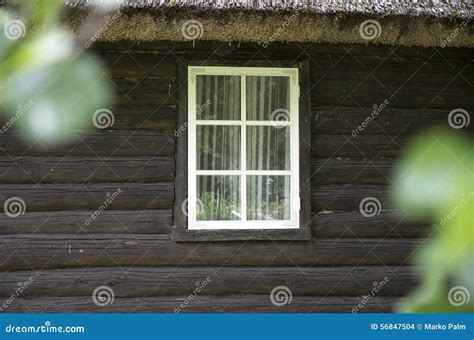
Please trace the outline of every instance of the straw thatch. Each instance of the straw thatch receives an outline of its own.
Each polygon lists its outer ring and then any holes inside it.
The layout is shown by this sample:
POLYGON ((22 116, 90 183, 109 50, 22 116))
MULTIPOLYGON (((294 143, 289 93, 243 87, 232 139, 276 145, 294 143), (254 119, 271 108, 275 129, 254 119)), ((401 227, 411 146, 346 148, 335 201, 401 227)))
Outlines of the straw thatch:
MULTIPOLYGON (((474 39, 470 0, 439 1, 435 0, 397 0, 393 1, 381 0, 349 0, 345 1, 317 0, 228 0, 201 1, 193 0, 108 0, 107 3, 114 6, 121 5, 118 14, 111 13, 94 39, 110 41, 128 40, 139 41, 185 41, 191 39, 184 32, 189 28, 194 30, 192 40, 243 41, 259 42, 263 46, 276 42, 315 42, 381 44, 433 47, 474 47, 474 39), (368 20, 375 21, 376 36, 372 39, 367 39, 361 32, 361 24, 368 20), (193 27, 185 27, 191 20, 193 27), (438 6, 430 6, 434 1, 438 6)), ((86 17, 92 8, 92 4, 102 3, 106 0, 67 0, 68 4, 75 7, 67 24, 71 30, 77 32, 83 28, 86 17)))
POLYGON ((299 11, 315 13, 337 13, 378 15, 382 16, 393 15, 403 15, 416 16, 423 15, 439 17, 460 17, 465 18, 472 15, 472 0, 467 0, 65 0, 69 6, 83 7, 99 4, 117 7, 154 9, 182 8, 187 9, 212 10, 241 10, 264 11, 299 11))

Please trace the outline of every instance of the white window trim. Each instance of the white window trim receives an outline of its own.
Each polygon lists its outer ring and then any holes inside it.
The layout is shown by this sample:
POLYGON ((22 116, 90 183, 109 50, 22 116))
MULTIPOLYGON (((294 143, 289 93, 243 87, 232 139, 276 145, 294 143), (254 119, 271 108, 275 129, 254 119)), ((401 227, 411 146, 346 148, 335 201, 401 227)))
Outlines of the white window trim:
POLYGON ((225 67, 211 66, 207 67, 197 66, 188 66, 188 202, 188 230, 225 230, 232 229, 241 230, 280 229, 300 229, 299 168, 299 81, 297 68, 239 67, 225 67), (290 110, 291 114, 290 122, 281 123, 290 127, 290 170, 246 170, 246 129, 241 128, 241 170, 196 170, 196 124, 232 125, 272 125, 276 122, 264 121, 247 121, 245 97, 246 91, 245 76, 284 76, 290 78, 290 110), (236 75, 241 76, 241 100, 242 120, 237 123, 233 121, 196 121, 196 79, 196 75, 236 75), (215 174, 241 175, 240 179, 242 220, 238 221, 197 221, 197 184, 196 175, 215 174), (290 206, 290 220, 268 220, 250 221, 246 220, 246 180, 242 180, 245 175, 255 174, 262 175, 272 175, 270 174, 291 175, 290 190, 291 199, 290 206))

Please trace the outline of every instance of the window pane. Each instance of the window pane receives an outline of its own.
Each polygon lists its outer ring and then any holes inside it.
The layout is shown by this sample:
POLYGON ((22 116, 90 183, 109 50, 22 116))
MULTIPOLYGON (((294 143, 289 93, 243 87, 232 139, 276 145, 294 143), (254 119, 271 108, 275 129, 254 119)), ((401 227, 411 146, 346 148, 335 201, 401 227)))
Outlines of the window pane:
POLYGON ((197 75, 197 96, 196 119, 201 120, 240 120, 241 105, 240 76, 226 76, 204 75, 197 75))
POLYGON ((241 215, 240 212, 240 176, 197 176, 197 194, 198 198, 197 203, 197 220, 200 221, 227 220, 239 220, 241 215))
POLYGON ((290 176, 247 176, 247 220, 290 220, 290 176))
POLYGON ((209 126, 196 126, 197 138, 197 170, 240 170, 240 126, 209 126))
POLYGON ((289 112, 290 106, 290 85, 288 77, 280 77, 246 76, 246 89, 247 95, 246 99, 247 113, 247 120, 269 120, 290 121, 290 116, 289 112))
POLYGON ((290 170, 290 128, 280 126, 276 127, 272 126, 248 126, 246 131, 247 135, 247 170, 290 170))

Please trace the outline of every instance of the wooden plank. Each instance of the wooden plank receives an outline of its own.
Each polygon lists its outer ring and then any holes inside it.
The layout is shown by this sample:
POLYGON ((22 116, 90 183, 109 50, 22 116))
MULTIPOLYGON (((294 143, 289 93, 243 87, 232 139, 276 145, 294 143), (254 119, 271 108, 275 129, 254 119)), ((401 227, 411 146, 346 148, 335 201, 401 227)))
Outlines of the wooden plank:
MULTIPOLYGON (((118 192, 115 199, 108 205, 107 210, 168 209, 174 204, 174 183, 113 183, 69 184, 0 184, 0 203, 11 197, 20 197, 25 203, 27 211, 90 210, 97 210, 112 193, 118 192)), ((383 209, 388 208, 389 188, 384 185, 351 185, 333 184, 313 187, 312 192, 311 203, 314 207, 313 211, 319 212, 325 210, 353 211, 358 210, 359 202, 366 197, 376 197, 381 203, 383 209)))
MULTIPOLYGON (((10 218, 4 214, 0 215, 0 234, 106 234, 166 234, 170 232, 173 223, 171 210, 113 210, 111 211, 103 211, 88 227, 85 223, 86 218, 90 217, 93 211, 62 211, 40 212, 28 212, 21 216, 14 218, 10 218)), ((383 211, 378 215, 368 218, 363 216, 358 212, 342 212, 314 215, 312 219, 312 235, 316 238, 410 238, 424 237, 431 231, 430 220, 408 220, 403 212, 383 211)))
MULTIPOLYGON (((314 127, 313 132, 317 134, 338 134, 351 136, 356 143, 358 136, 370 134, 386 134, 395 136, 401 134, 414 134, 430 127, 438 128, 443 127, 449 128, 448 116, 451 109, 395 109, 388 106, 380 111, 376 111, 371 107, 364 108, 356 107, 341 107, 332 106, 328 107, 319 107, 314 110, 312 123, 314 127)), ((472 124, 463 129, 466 131, 474 131, 474 127, 472 124)))
POLYGON ((354 212, 348 212, 326 213, 318 214, 313 217, 312 233, 315 238, 396 238, 404 239, 407 238, 422 238, 427 236, 432 230, 431 223, 429 218, 412 220, 407 218, 406 213, 402 211, 381 211, 380 214, 370 217, 365 217, 358 211, 354 212))
POLYGON ((311 211, 312 207, 311 198, 311 168, 305 165, 306 161, 311 158, 311 92, 310 69, 310 60, 307 59, 299 63, 300 82, 299 87, 300 94, 299 105, 299 160, 300 204, 300 227, 307 236, 306 239, 311 238, 311 211))
POLYGON ((174 184, 175 194, 175 200, 173 208, 174 224, 172 232, 174 237, 187 231, 187 214, 188 182, 188 131, 187 127, 188 121, 188 79, 187 75, 188 65, 188 60, 179 57, 177 71, 177 93, 176 97, 177 117, 177 132, 178 130, 176 145, 177 152, 176 155, 176 175, 174 184))
POLYGON ((345 185, 322 185, 314 187, 312 191, 312 200, 313 212, 330 211, 359 211, 359 205, 362 199, 369 197, 375 197, 380 203, 380 209, 383 210, 390 208, 390 196, 389 187, 384 185, 358 185, 349 184, 345 185))
POLYGON ((140 132, 111 130, 101 132, 93 131, 86 135, 86 133, 78 133, 78 139, 72 143, 63 146, 49 147, 36 142, 30 142, 23 139, 16 133, 0 134, 0 156, 6 156, 10 157, 22 155, 67 156, 99 156, 103 157, 120 156, 173 156, 175 149, 175 139, 172 133, 140 132))
POLYGON ((312 86, 311 91, 313 107, 333 105, 342 106, 358 106, 370 108, 375 104, 380 104, 387 99, 390 107, 395 108, 446 109, 449 111, 454 108, 467 106, 466 105, 474 95, 474 90, 467 86, 461 87, 452 87, 442 88, 436 87, 402 86, 396 86, 389 84, 382 84, 378 82, 373 83, 349 81, 338 81, 322 79, 312 86))
MULTIPOLYGON (((391 57, 395 59, 401 57, 423 59, 431 58, 430 60, 442 59, 455 60, 469 60, 472 51, 468 48, 445 48, 441 49, 400 46, 395 47, 383 45, 371 45, 369 49, 366 44, 341 44, 319 43, 298 43, 274 42, 268 46, 265 50, 262 50, 260 45, 256 42, 241 42, 237 44, 232 44, 232 55, 238 55, 244 53, 251 53, 256 59, 255 50, 259 51, 260 58, 269 58, 275 55, 284 56, 290 59, 300 56, 304 50, 305 55, 346 55, 349 53, 354 56, 373 56, 386 58, 391 57)), ((110 42, 96 42, 93 47, 97 50, 111 53, 116 52, 123 53, 124 48, 130 51, 128 53, 141 53, 168 54, 171 49, 177 56, 186 53, 190 54, 200 52, 217 53, 221 50, 229 50, 229 44, 225 44, 220 41, 199 41, 198 45, 191 42, 178 42, 162 41, 158 44, 155 42, 141 42, 137 45, 135 41, 110 42)))
POLYGON ((7 271, 29 269, 67 268, 80 267, 101 267, 113 265, 122 266, 189 266, 332 266, 342 265, 346 266, 359 265, 407 265, 413 250, 421 245, 420 240, 370 239, 322 239, 307 241, 284 242, 264 241, 246 242, 208 242, 194 243, 172 242, 167 235, 158 236, 118 235, 50 235, 46 238, 41 235, 7 235, 0 238, 0 271, 7 271))
POLYGON ((398 164, 397 159, 382 159, 378 158, 374 159, 356 158, 341 158, 320 159, 312 160, 312 172, 311 181, 313 187, 322 185, 333 184, 346 184, 350 183, 355 184, 390 184, 395 169, 398 164))
MULTIPOLYGON (((474 74, 474 63, 470 60, 462 60, 455 62, 446 62, 446 60, 435 58, 407 58, 399 57, 398 52, 394 54, 383 56, 359 56, 356 58, 351 54, 347 54, 343 56, 332 54, 324 54, 312 59, 311 70, 311 81, 316 82, 322 78, 328 80, 359 81, 397 85, 398 86, 431 86, 435 85, 443 88, 446 86, 465 86, 469 87, 469 79, 473 80, 474 74), (456 77, 454 76, 461 73, 465 77, 456 77)), ((432 57, 440 56, 435 52, 433 52, 432 57)))
POLYGON ((169 233, 172 225, 172 214, 171 210, 120 210, 104 211, 98 216, 91 223, 87 224, 86 219, 90 218, 94 211, 61 211, 39 212, 28 212, 23 215, 13 218, 9 217, 5 214, 0 214, 0 234, 38 234, 42 235, 49 234, 115 234, 119 235, 124 234, 165 234, 169 233))
POLYGON ((115 79, 120 78, 172 78, 176 76, 176 59, 168 53, 164 53, 159 55, 155 53, 134 53, 134 50, 129 53, 107 53, 107 51, 103 51, 100 55, 111 78, 115 79))
POLYGON ((170 209, 174 201, 174 189, 172 183, 152 183, 144 184, 132 183, 102 184, 43 184, 39 185, 19 184, 8 184, 0 185, 0 202, 4 202, 11 197, 19 197, 24 201, 27 212, 40 211, 77 210, 98 210, 103 205, 106 210, 135 209, 170 209), (108 200, 112 202, 105 202, 108 200))
POLYGON ((385 157, 394 158, 398 157, 400 153, 410 142, 414 140, 414 137, 401 135, 396 137, 381 135, 360 135, 354 138, 350 135, 326 135, 312 134, 312 157, 323 158, 346 157, 360 158, 375 157, 385 157))
MULTIPOLYGON (((4 214, 0 215, 0 234, 108 234, 166 234, 170 232, 173 223, 171 210, 112 210, 103 212, 89 225, 85 225, 86 218, 90 217, 93 211, 61 211, 39 212, 28 212, 21 216, 14 218, 10 218, 4 214)), ((381 211, 379 215, 372 217, 364 217, 358 212, 339 212, 314 215, 312 219, 312 236, 318 239, 325 238, 411 238, 424 237, 431 231, 430 220, 408 220, 403 212, 387 211, 381 211)))
POLYGON ((142 156, 134 157, 115 157, 106 159, 98 157, 59 157, 23 156, 21 157, 0 157, 0 184, 13 183, 17 184, 24 183, 103 183, 118 183, 137 182, 142 183, 165 182, 172 182, 174 178, 175 164, 174 157, 168 156, 146 157, 142 156))
POLYGON ((166 267, 162 268, 146 268, 142 267, 70 269, 36 271, 22 271, 2 273, 2 285, 0 285, 0 296, 7 297, 12 295, 18 287, 18 283, 31 279, 33 284, 21 294, 21 298, 28 298, 46 296, 56 297, 79 296, 90 296, 96 287, 104 285, 111 287, 116 297, 156 296, 171 295, 185 295, 191 293, 196 287, 196 282, 208 281, 209 285, 205 293, 209 295, 253 294, 269 294, 275 286, 286 285, 294 295, 353 296, 368 294, 373 287, 374 282, 387 281, 377 296, 403 296, 413 289, 416 283, 417 271, 410 267, 371 267, 357 266, 353 267, 303 268, 285 267, 217 268, 213 267, 179 268, 166 267))
MULTIPOLYGON (((90 298, 76 297, 57 298, 53 297, 28 299, 18 298, 3 312, 16 313, 141 313, 220 313, 224 312, 232 313, 349 313, 364 299, 360 297, 321 297, 293 296, 290 304, 279 307, 272 304, 269 295, 246 295, 220 296, 198 295, 183 308, 179 309, 184 302, 187 296, 140 297, 136 298, 115 298, 112 304, 100 307, 93 303, 92 294, 90 298)), ((393 311, 397 298, 376 296, 368 300, 364 307, 360 309, 358 313, 387 313, 393 311)))
POLYGON ((176 125, 176 114, 175 110, 165 107, 161 107, 154 109, 132 109, 124 107, 119 107, 113 110, 115 120, 112 128, 115 130, 130 130, 139 131, 148 130, 153 131, 156 133, 173 133, 176 125))
MULTIPOLYGON (((342 157, 361 158, 378 157, 397 158, 403 150, 405 150, 416 138, 416 136, 408 135, 391 136, 385 135, 360 135, 354 138, 350 135, 326 135, 312 134, 312 157, 317 158, 331 158, 342 157)), ((467 134, 459 133, 452 138, 458 138, 463 141, 471 135, 467 134)))

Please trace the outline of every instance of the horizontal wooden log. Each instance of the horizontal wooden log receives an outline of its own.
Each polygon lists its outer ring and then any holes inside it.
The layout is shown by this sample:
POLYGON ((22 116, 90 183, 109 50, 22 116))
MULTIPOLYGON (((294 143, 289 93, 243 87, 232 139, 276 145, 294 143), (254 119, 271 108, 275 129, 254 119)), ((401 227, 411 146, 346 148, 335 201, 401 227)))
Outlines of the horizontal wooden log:
POLYGON ((314 238, 379 238, 420 238, 425 237, 431 232, 432 228, 429 219, 417 219, 413 220, 407 217, 406 213, 402 211, 382 211, 378 214, 372 217, 365 217, 358 211, 354 212, 323 213, 314 216, 312 226, 312 234, 314 238))
POLYGON ((21 298, 28 298, 46 296, 62 297, 73 296, 90 296, 96 287, 104 285, 111 287, 116 297, 160 296, 167 295, 184 295, 192 293, 199 283, 207 280, 209 284, 205 289, 205 295, 258 294, 269 294, 275 286, 282 285, 287 286, 294 295, 349 296, 357 296, 368 294, 376 282, 385 281, 383 288, 379 291, 378 296, 402 296, 414 288, 418 274, 414 268, 406 267, 358 267, 300 268, 287 267, 217 268, 200 267, 196 268, 145 268, 141 267, 123 268, 100 268, 33 271, 23 271, 2 273, 2 285, 0 285, 0 296, 7 297, 15 293, 19 283, 30 280, 32 284, 22 293, 21 298))
MULTIPOLYGON (((413 135, 401 135, 397 136, 381 135, 366 135, 362 134, 355 137, 355 138, 350 135, 326 135, 312 134, 311 138, 312 148, 312 157, 317 158, 335 158, 339 157, 344 158, 383 158, 397 158, 401 152, 408 149, 417 137, 413 135)), ((469 131, 465 133, 459 133, 453 138, 458 138, 464 142, 470 137, 469 131)))
POLYGON ((107 72, 113 79, 120 78, 174 78, 176 75, 176 59, 168 54, 157 55, 156 53, 134 53, 130 51, 132 53, 108 53, 104 50, 100 55, 105 65, 107 72))
POLYGON ((107 210, 103 211, 92 221, 88 225, 86 221, 94 214, 94 211, 61 211, 39 212, 29 212, 14 218, 9 217, 5 214, 0 214, 0 234, 35 234, 39 235, 52 234, 115 234, 119 235, 126 234, 165 234, 169 233, 172 225, 172 210, 150 210, 107 210))
POLYGON ((314 212, 331 211, 359 211, 359 203, 365 198, 372 197, 380 202, 380 206, 378 210, 384 210, 390 208, 390 196, 389 187, 384 185, 337 185, 322 185, 314 187, 312 191, 311 207, 314 212))
POLYGON ((176 128, 176 112, 168 107, 161 107, 158 109, 132 109, 120 107, 113 110, 114 118, 115 120, 112 127, 115 130, 132 130, 137 131, 148 130, 160 133, 172 133, 176 128))
MULTIPOLYGON (((313 110, 312 119, 313 134, 338 134, 354 137, 354 142, 358 142, 356 136, 371 134, 389 135, 396 136, 400 134, 415 134, 425 129, 443 127, 450 128, 449 123, 448 116, 451 109, 394 109, 389 106, 379 111, 374 111, 373 107, 362 108, 358 107, 318 107, 313 110)), ((464 128, 465 132, 474 131, 474 127, 472 124, 464 128)))
MULTIPOLYGON (((86 226, 86 220, 95 212, 91 211, 65 211, 29 212, 15 218, 11 218, 4 214, 0 215, 0 234, 44 234, 142 234, 168 234, 173 223, 171 210, 105 210, 91 223, 86 226)), ((312 222, 312 234, 315 239, 328 238, 411 238, 424 237, 431 231, 430 220, 409 220, 403 212, 389 211, 383 211, 373 217, 365 217, 358 212, 339 212, 314 215, 312 222)))
POLYGON ((175 95, 175 90, 171 87, 172 88, 167 87, 166 89, 161 89, 159 88, 147 90, 147 92, 142 92, 137 89, 137 90, 126 93, 120 93, 116 94, 116 100, 115 104, 119 107, 125 107, 129 109, 163 109, 174 108, 176 100, 175 95))
MULTIPOLYGON (((128 298, 116 298, 108 305, 100 307, 93 302, 92 297, 71 297, 61 298, 53 297, 28 299, 16 298, 3 312, 16 313, 140 313, 267 313, 350 313, 365 299, 361 297, 323 297, 293 296, 290 303, 281 307, 273 305, 268 294, 264 295, 248 295, 220 296, 198 295, 185 305, 186 296, 175 296, 128 298)), ((367 303, 356 312, 360 313, 388 313, 393 311, 397 298, 391 297, 374 297, 370 299, 366 299, 367 303)))
MULTIPOLYGON (((400 58, 397 53, 379 57, 377 56, 358 56, 356 59, 351 53, 341 57, 333 54, 319 55, 312 59, 311 70, 311 80, 316 83, 319 79, 368 82, 376 83, 389 84, 401 86, 431 86, 436 85, 443 89, 446 86, 469 86, 469 79, 473 80, 474 74, 474 64, 470 61, 459 61, 446 62, 446 60, 435 58, 400 58), (456 74, 461 74, 465 77, 455 77, 456 74)), ((435 51, 432 56, 438 56, 435 51)))
MULTIPOLYGON (((86 225, 85 221, 95 212, 91 211, 67 211, 29 212, 15 218, 11 218, 4 214, 0 215, 0 234, 106 234, 168 234, 173 223, 171 210, 105 210, 91 224, 86 225)), ((431 230, 430 222, 426 220, 409 220, 403 212, 392 212, 383 211, 373 217, 364 217, 358 212, 341 212, 313 215, 312 234, 315 239, 328 238, 410 238, 425 237, 431 230)))
POLYGON ((145 184, 129 183, 119 183, 117 184, 87 184, 83 185, 73 184, 43 184, 39 185, 19 184, 8 184, 0 185, 0 202, 4 202, 11 197, 18 197, 22 199, 28 212, 37 211, 78 210, 94 210, 147 209, 171 209, 174 199, 174 187, 172 183, 151 183, 145 184))
POLYGON ((474 90, 468 86, 460 87, 448 87, 443 89, 438 87, 401 86, 396 86, 389 84, 359 82, 326 80, 324 78, 311 87, 312 107, 332 105, 341 106, 357 106, 370 108, 375 104, 381 104, 384 100, 388 100, 390 108, 394 108, 447 109, 448 112, 454 108, 467 106, 466 105, 474 95, 474 90))
POLYGON ((137 182, 142 183, 165 182, 173 182, 175 170, 175 162, 174 157, 168 156, 146 157, 142 156, 132 157, 113 157, 109 158, 93 157, 57 157, 35 156, 7 157, 0 157, 0 183, 42 183, 120 183, 137 182))
MULTIPOLYGON (((107 210, 166 209, 171 207, 174 201, 174 183, 94 183, 92 184, 6 184, 0 185, 0 202, 4 202, 11 197, 20 197, 25 203, 26 211, 30 212, 37 211, 81 210, 97 210, 101 205, 105 205, 107 210), (115 197, 109 205, 104 202, 115 192, 115 197)), ((313 211, 317 212, 329 210, 344 211, 355 211, 359 209, 359 204, 362 199, 368 197, 375 197, 380 201, 382 209, 387 209, 389 205, 389 188, 384 185, 333 185, 317 185, 312 191, 312 202, 313 211)))
POLYGON ((407 265, 413 250, 420 246, 420 241, 407 239, 402 240, 386 239, 321 239, 308 241, 282 242, 264 241, 246 242, 218 242, 186 243, 170 241, 169 236, 105 235, 50 235, 46 238, 41 235, 8 235, 0 237, 0 271, 32 269, 87 267, 102 267, 111 265, 124 266, 192 266, 321 266, 342 265, 346 266, 359 265, 407 265))
POLYGON ((400 153, 410 142, 414 140, 414 137, 401 135, 396 137, 381 135, 360 135, 354 138, 350 135, 326 135, 312 134, 311 140, 312 146, 312 156, 318 158, 350 157, 355 158, 382 157, 394 158, 398 157, 400 153))
POLYGON ((263 50, 257 42, 242 42, 237 44, 233 43, 230 46, 219 41, 199 41, 198 45, 191 42, 175 42, 163 41, 158 44, 155 42, 141 42, 138 45, 135 41, 110 42, 97 42, 93 45, 96 50, 111 53, 119 51, 122 55, 125 48, 130 53, 142 53, 165 54, 169 55, 171 49, 177 56, 186 53, 190 55, 199 52, 203 52, 220 54, 220 51, 231 51, 229 58, 247 53, 255 58, 270 58, 274 56, 287 57, 287 59, 295 59, 295 57, 301 56, 302 50, 307 55, 323 56, 328 55, 336 55, 345 56, 349 53, 354 56, 372 56, 385 59, 389 58, 398 59, 403 57, 420 59, 441 60, 446 59, 450 61, 457 60, 469 61, 469 57, 471 50, 468 48, 445 48, 441 49, 398 46, 394 52, 393 46, 383 45, 371 45, 369 49, 366 44, 295 43, 279 42, 274 42, 263 50), (260 53, 255 55, 256 50, 260 53))
POLYGON ((383 159, 378 158, 374 159, 354 158, 331 158, 327 159, 318 159, 312 161, 312 174, 311 179, 313 187, 330 184, 388 184, 391 182, 394 170, 398 163, 395 159, 383 159))
POLYGON ((0 134, 0 156, 38 155, 53 156, 99 156, 103 157, 120 156, 170 156, 174 155, 175 149, 175 139, 172 133, 139 132, 127 131, 109 130, 101 132, 90 132, 89 134, 81 133, 75 141, 69 144, 61 146, 49 147, 39 143, 25 140, 15 133, 0 134))

